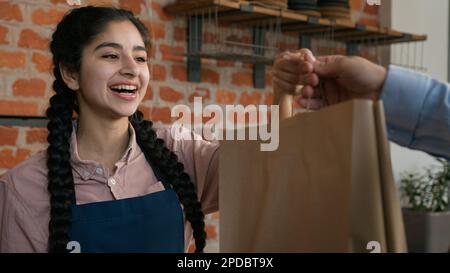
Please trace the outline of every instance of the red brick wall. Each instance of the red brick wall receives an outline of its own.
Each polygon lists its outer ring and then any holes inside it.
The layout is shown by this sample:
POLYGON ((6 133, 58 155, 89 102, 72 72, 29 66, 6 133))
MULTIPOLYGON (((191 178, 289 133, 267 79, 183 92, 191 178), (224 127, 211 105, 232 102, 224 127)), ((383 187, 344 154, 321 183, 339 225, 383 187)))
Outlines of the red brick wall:
POLYGON ((369 6, 371 5, 368 5, 366 0, 350 0, 350 5, 352 9, 352 18, 354 22, 367 25, 374 26, 376 26, 375 27, 379 25, 379 16, 378 18, 379 10, 379 6, 375 5, 369 6))
MULTIPOLYGON (((85 3, 107 2, 130 9, 141 18, 152 31, 153 40, 151 72, 152 82, 141 108, 148 118, 165 123, 170 123, 170 106, 182 103, 193 103, 193 96, 202 96, 205 103, 232 104, 270 104, 272 100, 270 68, 268 70, 267 87, 262 90, 252 88, 252 70, 250 65, 239 63, 210 60, 202 60, 202 83, 196 84, 187 83, 186 66, 185 59, 177 54, 186 51, 186 25, 184 19, 170 16, 164 13, 162 8, 169 0, 111 0, 109 1, 81 1, 85 3)), ((56 24, 64 13, 70 8, 64 0, 24 0, 8 1, 0 0, 0 115, 30 115, 43 116, 49 99, 52 94, 51 59, 48 49, 49 38, 56 24)), ((46 148, 46 128, 0 127, 0 175, 37 151, 46 148)), ((356 21, 373 25, 378 23, 378 8, 368 7, 363 0, 350 0, 353 11, 352 17, 356 21)), ((218 251, 218 213, 207 217, 208 245, 206 251, 218 251)), ((296 48, 295 38, 291 44, 285 44, 283 48, 296 48)))

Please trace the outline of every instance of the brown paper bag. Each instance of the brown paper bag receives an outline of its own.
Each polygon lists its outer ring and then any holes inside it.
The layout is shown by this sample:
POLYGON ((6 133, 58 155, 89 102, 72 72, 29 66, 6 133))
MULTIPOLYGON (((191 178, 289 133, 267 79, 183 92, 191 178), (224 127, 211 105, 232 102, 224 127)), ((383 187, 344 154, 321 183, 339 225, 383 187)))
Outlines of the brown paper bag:
POLYGON ((382 103, 362 100, 358 100, 335 105, 313 113, 300 114, 280 122, 279 148, 272 152, 260 152, 260 141, 222 141, 220 151, 220 190, 219 195, 220 217, 220 252, 372 252, 371 244, 380 247, 380 252, 406 252, 406 242, 399 200, 393 178, 382 103))

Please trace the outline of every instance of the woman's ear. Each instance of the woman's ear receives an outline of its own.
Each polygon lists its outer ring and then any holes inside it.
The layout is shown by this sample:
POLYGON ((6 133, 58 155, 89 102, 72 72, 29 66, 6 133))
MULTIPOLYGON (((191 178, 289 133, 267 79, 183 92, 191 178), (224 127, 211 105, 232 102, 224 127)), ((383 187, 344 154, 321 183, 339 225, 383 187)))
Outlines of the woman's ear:
POLYGON ((70 71, 69 69, 64 66, 65 65, 60 64, 59 67, 61 74, 62 77, 66 85, 71 89, 75 91, 79 89, 79 77, 78 73, 70 71))

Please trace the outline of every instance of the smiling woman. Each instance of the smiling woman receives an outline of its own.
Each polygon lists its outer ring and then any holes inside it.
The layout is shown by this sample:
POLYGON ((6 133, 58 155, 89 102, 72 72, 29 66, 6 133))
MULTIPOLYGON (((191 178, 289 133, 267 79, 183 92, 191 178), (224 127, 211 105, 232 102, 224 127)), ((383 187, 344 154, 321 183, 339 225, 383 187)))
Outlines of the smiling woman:
POLYGON ((130 12, 122 9, 89 6, 75 9, 66 14, 53 33, 50 48, 53 55, 54 77, 53 89, 56 93, 50 100, 50 106, 47 111, 49 147, 12 169, 0 179, 0 252, 65 252, 73 245, 78 245, 81 252, 182 252, 186 250, 193 235, 197 252, 202 252, 205 245, 204 214, 218 211, 218 179, 217 146, 193 136, 191 141, 171 139, 170 128, 156 130, 152 128, 152 122, 143 119, 143 114, 136 110, 144 97, 150 78, 146 55, 150 45, 147 28, 130 12), (72 119, 74 110, 79 115, 77 120, 72 119))
MULTIPOLYGON (((67 69, 62 68, 62 75, 64 80, 72 90, 79 90, 77 96, 80 107, 80 112, 115 120, 127 124, 127 120, 119 117, 130 116, 133 114, 144 97, 149 80, 149 71, 146 59, 146 49, 141 35, 136 27, 129 21, 113 21, 106 26, 103 32, 99 35, 88 45, 83 50, 80 71, 74 73, 67 69), (135 92, 126 94, 119 92, 125 89, 116 90, 112 87, 118 88, 125 86, 133 86, 135 92)), ((83 119, 80 118, 80 126, 83 127, 83 119)), ((132 88, 127 87, 127 91, 132 88)))

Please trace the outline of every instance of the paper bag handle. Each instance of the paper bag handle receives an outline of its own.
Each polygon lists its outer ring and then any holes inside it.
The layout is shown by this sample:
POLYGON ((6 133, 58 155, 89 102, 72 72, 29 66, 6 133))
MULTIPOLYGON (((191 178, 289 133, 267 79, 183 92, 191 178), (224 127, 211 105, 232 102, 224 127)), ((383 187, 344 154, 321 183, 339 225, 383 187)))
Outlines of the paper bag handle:
POLYGON ((280 120, 284 120, 284 119, 292 117, 293 113, 293 95, 285 94, 284 94, 280 96, 279 102, 280 120))

